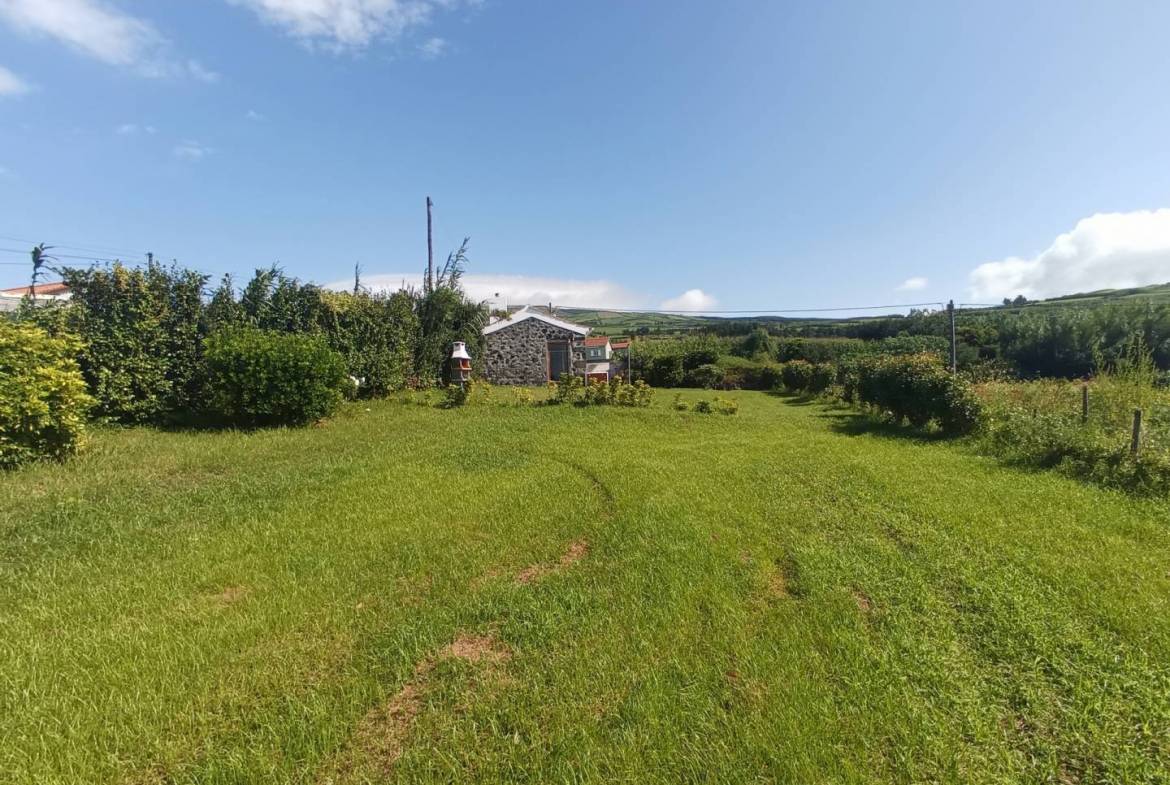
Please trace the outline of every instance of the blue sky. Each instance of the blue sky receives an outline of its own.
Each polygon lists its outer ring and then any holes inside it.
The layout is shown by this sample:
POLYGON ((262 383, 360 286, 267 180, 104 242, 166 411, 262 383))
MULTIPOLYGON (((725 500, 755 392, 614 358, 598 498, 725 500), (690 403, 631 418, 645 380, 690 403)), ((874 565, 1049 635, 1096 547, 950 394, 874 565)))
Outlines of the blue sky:
MULTIPOLYGON (((753 308, 818 307, 1045 295, 1104 286, 1170 281, 1170 60, 1166 46, 1170 4, 1162 2, 591 2, 424 0, 0 0, 0 248, 22 251, 30 239, 127 257, 148 250, 210 273, 247 276, 253 268, 279 262, 290 274, 324 283, 347 279, 360 261, 369 282, 396 283, 425 265, 425 195, 435 199, 438 257, 471 235, 471 293, 581 305, 753 308)), ((23 268, 0 265, 0 283, 21 284, 23 268)), ((25 258, 7 249, 0 263, 25 258)))

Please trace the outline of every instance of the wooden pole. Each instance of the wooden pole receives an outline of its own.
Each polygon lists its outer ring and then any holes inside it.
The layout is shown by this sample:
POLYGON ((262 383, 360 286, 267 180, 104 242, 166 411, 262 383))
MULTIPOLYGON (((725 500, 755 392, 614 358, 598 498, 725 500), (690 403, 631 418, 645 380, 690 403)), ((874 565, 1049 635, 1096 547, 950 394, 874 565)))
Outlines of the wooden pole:
POLYGON ((955 307, 952 299, 947 305, 947 310, 949 315, 950 331, 950 362, 952 374, 957 374, 957 356, 956 333, 956 326, 955 307))
POLYGON ((1132 436, 1131 445, 1131 455, 1136 457, 1140 451, 1141 439, 1142 417, 1142 410, 1137 409, 1134 411, 1132 436))
POLYGON ((430 197, 426 196, 427 222, 427 244, 428 248, 427 275, 426 287, 427 291, 433 290, 434 286, 433 244, 432 227, 432 211, 433 203, 430 197))
POLYGON ((1081 413, 1082 424, 1088 423, 1089 413, 1089 388, 1087 383, 1084 383, 1082 389, 1082 415, 1081 413))

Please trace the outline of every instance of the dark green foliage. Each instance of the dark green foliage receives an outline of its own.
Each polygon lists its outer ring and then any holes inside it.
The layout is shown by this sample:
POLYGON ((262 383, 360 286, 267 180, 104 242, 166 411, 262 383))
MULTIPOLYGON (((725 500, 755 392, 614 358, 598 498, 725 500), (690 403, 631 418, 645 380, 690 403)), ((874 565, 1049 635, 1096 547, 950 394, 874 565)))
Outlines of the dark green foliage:
POLYGON ((684 371, 691 371, 703 365, 710 365, 718 362, 720 355, 719 348, 712 346, 702 348, 690 349, 683 354, 683 363, 684 371))
POLYGON ((202 318, 202 291, 207 278, 192 271, 152 263, 143 268, 129 268, 117 263, 109 268, 65 269, 62 276, 72 291, 72 300, 65 312, 65 325, 81 338, 80 367, 96 403, 95 415, 129 423, 159 420, 163 414, 191 407, 198 395, 201 341, 207 330, 202 318))
POLYGON ((777 355, 780 362, 788 362, 794 360, 802 360, 810 362, 835 362, 845 357, 865 353, 870 345, 865 341, 853 338, 786 338, 779 341, 777 355))
POLYGON ((725 356, 720 358, 719 365, 723 372, 722 386, 727 389, 738 389, 767 391, 775 389, 782 384, 781 366, 772 362, 758 362, 735 356, 725 356))
POLYGON ((685 376, 682 355, 664 355, 663 356, 653 357, 645 369, 645 375, 649 384, 655 387, 677 387, 683 384, 685 376))
POLYGON ((280 332, 249 327, 223 329, 207 339, 205 353, 208 411, 222 423, 247 427, 309 424, 332 414, 340 406, 347 381, 344 363, 340 355, 329 347, 322 336, 280 332))
POLYGON ((775 360, 777 356, 777 349, 775 341, 772 336, 766 328, 760 327, 751 331, 742 341, 736 349, 736 354, 749 358, 770 361, 775 360))
POLYGON ((37 459, 63 459, 77 450, 83 442, 86 418, 92 402, 85 389, 85 383, 75 358, 80 347, 76 338, 69 335, 52 336, 34 325, 16 325, 0 320, 0 468, 9 468, 37 459))
POLYGON ((358 392, 362 397, 380 396, 404 388, 414 372, 414 353, 418 342, 419 328, 412 297, 407 293, 400 291, 393 294, 353 295, 348 293, 320 292, 322 309, 318 317, 319 325, 330 346, 342 356, 348 373, 360 382, 358 392))
POLYGON ((813 364, 803 360, 794 360, 784 363, 780 366, 782 382, 785 388, 793 392, 804 392, 808 390, 812 380, 813 372, 813 364))
POLYGON ((687 373, 686 378, 687 386, 710 389, 720 386, 724 380, 724 371, 719 365, 713 364, 705 364, 697 367, 687 373))
POLYGON ((929 354, 879 356, 865 359, 858 363, 857 398, 861 403, 870 405, 891 416, 897 422, 904 420, 917 427, 923 427, 932 422, 937 423, 943 432, 954 435, 968 433, 978 427, 982 416, 982 405, 967 382, 951 374, 935 356, 929 354))
POLYGON ((812 394, 819 394, 824 392, 830 388, 834 383, 836 378, 836 370, 835 366, 829 363, 817 363, 812 366, 811 373, 806 391, 812 394))
POLYGON ((453 341, 461 341, 467 344, 467 348, 473 359, 473 368, 477 369, 482 361, 485 343, 481 330, 487 323, 487 309, 482 305, 468 301, 460 290, 439 285, 430 292, 419 297, 416 304, 419 329, 419 340, 415 355, 415 372, 423 382, 445 378, 448 368, 447 362, 453 341))

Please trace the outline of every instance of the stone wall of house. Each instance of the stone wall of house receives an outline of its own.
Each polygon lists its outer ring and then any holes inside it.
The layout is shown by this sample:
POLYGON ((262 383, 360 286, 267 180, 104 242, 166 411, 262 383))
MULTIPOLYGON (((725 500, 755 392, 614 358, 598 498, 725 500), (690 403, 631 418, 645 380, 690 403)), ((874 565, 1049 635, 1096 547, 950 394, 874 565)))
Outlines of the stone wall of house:
POLYGON ((585 365, 583 339, 578 334, 533 318, 528 318, 489 334, 485 336, 486 344, 484 359, 485 375, 488 381, 494 384, 511 385, 542 385, 548 381, 548 363, 547 344, 551 341, 569 341, 571 348, 573 373, 583 374, 585 365))

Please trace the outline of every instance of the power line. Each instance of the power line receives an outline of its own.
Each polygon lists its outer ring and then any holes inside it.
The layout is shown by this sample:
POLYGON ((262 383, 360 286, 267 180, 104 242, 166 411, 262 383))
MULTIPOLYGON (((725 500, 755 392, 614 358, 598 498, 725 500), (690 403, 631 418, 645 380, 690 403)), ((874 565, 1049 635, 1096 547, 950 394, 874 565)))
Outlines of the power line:
MULTIPOLYGON (((144 256, 146 252, 139 250, 131 250, 125 247, 117 247, 94 243, 74 243, 64 240, 56 241, 44 240, 45 244, 58 248, 65 248, 89 253, 110 254, 122 254, 138 256, 144 256)), ((19 237, 4 235, 0 235, 0 239, 34 245, 40 242, 19 237)))

